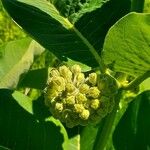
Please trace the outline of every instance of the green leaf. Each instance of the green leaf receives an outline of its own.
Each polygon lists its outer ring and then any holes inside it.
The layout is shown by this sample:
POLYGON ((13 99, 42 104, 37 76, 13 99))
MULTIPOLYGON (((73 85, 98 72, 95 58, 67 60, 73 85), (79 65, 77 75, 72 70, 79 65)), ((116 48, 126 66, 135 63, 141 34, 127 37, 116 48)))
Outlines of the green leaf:
POLYGON ((18 91, 14 91, 12 95, 12 96, 17 103, 23 108, 30 113, 33 114, 33 110, 32 101, 29 97, 18 91))
MULTIPOLYGON (((1 132, 0 139, 0 145, 2 145, 11 149, 20 150, 25 150, 30 149, 28 150, 36 149, 45 150, 52 149, 54 150, 63 149, 64 145, 64 143, 67 137, 65 129, 63 127, 60 122, 52 118, 44 119, 42 121, 42 118, 38 120, 37 121, 37 116, 34 112, 35 115, 32 115, 28 113, 28 112, 21 108, 11 95, 12 95, 12 92, 8 90, 0 90, 0 134, 1 132)), ((38 111, 42 111, 44 110, 40 110, 38 111)))
POLYGON ((57 9, 59 10, 60 14, 67 18, 70 22, 74 24, 74 25, 88 40, 95 48, 98 52, 100 52, 102 48, 104 39, 106 34, 108 30, 118 19, 124 15, 129 12, 130 6, 130 0, 121 0, 123 1, 117 0, 90 0, 86 1, 76 0, 48 0, 53 4, 54 4, 57 9))
POLYGON ((140 93, 142 93, 142 92, 150 90, 150 77, 148 78, 141 83, 140 86, 140 93))
POLYGON ((105 40, 104 47, 103 55, 104 61, 107 65, 110 65, 112 69, 119 72, 123 72, 136 77, 142 75, 146 72, 150 70, 150 41, 150 22, 149 24, 150 18, 150 14, 144 14, 136 13, 132 12, 127 15, 121 19, 113 26, 112 26, 107 35, 105 40))
POLYGON ((75 22, 85 14, 94 10, 103 6, 103 4, 111 0, 96 0, 80 1, 82 0, 75 1, 67 0, 69 1, 63 0, 47 0, 50 2, 59 10, 60 10, 60 14, 65 17, 68 18, 70 18, 68 19, 73 21, 71 22, 75 22))
POLYGON ((68 145, 67 149, 74 150, 80 150, 80 128, 81 130, 80 126, 75 127, 70 129, 70 128, 65 129, 67 130, 69 140, 68 141, 68 145))
POLYGON ((81 32, 83 36, 87 38, 88 40, 93 46, 97 51, 100 55, 101 53, 101 52, 106 34, 110 27, 119 19, 130 11, 130 0, 108 0, 110 1, 102 0, 91 0, 90 3, 88 10, 88 11, 83 9, 75 16, 81 16, 83 12, 85 13, 84 15, 75 21, 75 27, 81 32), (96 3, 96 7, 95 5, 96 3), (91 12, 88 12, 89 11, 91 12), (80 14, 81 12, 81 15, 80 14))
POLYGON ((0 88, 6 88, 11 89, 16 87, 18 83, 20 75, 28 71, 30 67, 33 62, 35 54, 36 55, 37 55, 41 54, 44 50, 44 48, 34 41, 30 41, 32 40, 29 38, 25 38, 25 39, 9 42, 1 46, 0 47, 0 84, 0 88))
POLYGON ((97 134, 99 131, 100 124, 96 125, 89 125, 84 127, 80 126, 75 127, 70 129, 71 128, 66 128, 68 135, 69 138, 68 143, 68 149, 75 150, 93 150, 95 147, 95 143, 97 139, 95 138, 97 138, 97 134))
POLYGON ((42 68, 44 69, 31 70, 25 75, 24 76, 22 80, 21 81, 18 86, 21 87, 26 87, 38 89, 44 89, 46 86, 48 74, 48 69, 46 68, 42 68))
POLYGON ((97 137, 98 129, 99 131, 99 126, 93 125, 89 125, 85 127, 84 127, 82 131, 81 132, 80 145, 81 143, 81 150, 93 150, 94 149, 94 145, 97 137))
POLYGON ((19 25, 20 25, 40 43, 46 48, 50 50, 51 51, 62 60, 66 60, 66 57, 69 57, 74 60, 80 61, 81 60, 85 63, 92 64, 96 64, 96 62, 90 51, 88 51, 89 47, 93 50, 94 49, 90 43, 81 35, 80 34, 66 18, 62 17, 54 6, 46 1, 40 0, 34 1, 36 0, 6 0, 2 2, 9 13, 19 25), (32 19, 28 19, 32 17, 32 19), (19 13, 20 15, 17 14, 19 13))
POLYGON ((121 119, 116 129, 115 130, 113 137, 114 145, 116 150, 135 150, 139 149, 144 150, 149 150, 150 148, 150 125, 150 121, 149 117, 150 111, 150 91, 146 91, 148 92, 144 92, 135 98, 134 101, 131 102, 126 112, 121 119))
POLYGON ((97 0, 89 2, 89 7, 84 5, 78 13, 72 15, 76 15, 76 22, 75 26, 71 22, 71 18, 69 22, 69 17, 67 18, 59 14, 62 13, 61 8, 63 8, 60 4, 64 3, 65 7, 64 8, 69 7, 73 8, 79 5, 79 2, 73 2, 71 7, 70 1, 68 5, 62 0, 60 2, 53 0, 49 2, 41 0, 33 1, 35 0, 3 0, 3 3, 6 9, 16 22, 25 30, 30 34, 41 44, 46 48, 53 52, 59 59, 64 60, 68 58, 72 59, 76 61, 79 61, 90 66, 98 66, 98 62, 101 66, 101 60, 98 54, 102 46, 99 43, 99 38, 104 37, 100 41, 104 42, 103 41, 105 35, 109 27, 105 28, 105 33, 103 27, 106 27, 105 22, 109 22, 114 23, 118 17, 110 16, 109 20, 108 14, 110 15, 112 11, 116 10, 115 15, 119 13, 120 17, 127 11, 126 8, 129 4, 124 2, 127 0, 125 0, 122 2, 116 1, 116 0, 101 10, 100 9, 103 5, 102 1, 97 1, 97 0), (103 21, 99 18, 103 18, 104 13, 100 13, 106 11, 105 8, 111 12, 106 13, 105 16, 106 17, 103 21), (89 32, 94 28, 94 32, 89 36, 89 32), (116 8, 119 8, 119 10, 112 7, 117 4, 116 8), (55 4, 61 6, 56 9, 55 4), (85 17, 81 18, 82 14, 86 15, 85 17), (93 47, 94 43, 96 43, 97 47, 93 47), (127 6, 122 11, 124 5, 127 6), (99 10, 93 13, 92 12, 98 9, 99 10), (87 11, 87 7, 89 10, 91 11, 87 11), (102 22, 102 25, 101 27, 100 23, 102 22), (32 17, 32 19, 28 19, 32 17), (89 13, 88 15, 85 14, 89 13), (111 10, 110 8, 111 5, 111 10))

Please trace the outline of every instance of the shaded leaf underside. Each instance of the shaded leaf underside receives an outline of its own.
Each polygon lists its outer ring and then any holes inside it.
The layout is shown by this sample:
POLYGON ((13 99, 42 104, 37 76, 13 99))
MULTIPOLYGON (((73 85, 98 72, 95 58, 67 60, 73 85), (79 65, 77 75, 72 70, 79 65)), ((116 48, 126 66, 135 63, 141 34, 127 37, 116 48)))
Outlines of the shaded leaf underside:
POLYGON ((150 91, 146 91, 136 97, 135 100, 131 102, 127 110, 121 119, 118 125, 115 130, 113 137, 113 139, 114 145, 116 150, 137 150, 135 149, 141 150, 139 149, 148 150, 150 147, 150 136, 149 138, 150 132, 150 128, 149 130, 150 122, 149 116, 150 112, 150 91))

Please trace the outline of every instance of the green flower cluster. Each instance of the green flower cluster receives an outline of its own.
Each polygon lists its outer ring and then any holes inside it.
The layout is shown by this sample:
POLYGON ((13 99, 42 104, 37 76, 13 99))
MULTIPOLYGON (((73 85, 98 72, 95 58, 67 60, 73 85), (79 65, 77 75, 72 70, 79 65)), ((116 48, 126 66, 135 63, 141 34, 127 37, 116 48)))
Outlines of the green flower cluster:
POLYGON ((57 69, 53 69, 51 70, 49 75, 48 84, 45 91, 45 104, 49 107, 50 111, 54 117, 67 124, 66 125, 66 126, 71 128, 77 125, 86 125, 90 123, 97 123, 112 110, 114 103, 113 96, 109 97, 98 88, 98 77, 96 73, 90 73, 86 78, 84 74, 84 73, 81 72, 81 69, 79 65, 75 65, 70 68, 69 68, 65 66, 61 66, 57 69))

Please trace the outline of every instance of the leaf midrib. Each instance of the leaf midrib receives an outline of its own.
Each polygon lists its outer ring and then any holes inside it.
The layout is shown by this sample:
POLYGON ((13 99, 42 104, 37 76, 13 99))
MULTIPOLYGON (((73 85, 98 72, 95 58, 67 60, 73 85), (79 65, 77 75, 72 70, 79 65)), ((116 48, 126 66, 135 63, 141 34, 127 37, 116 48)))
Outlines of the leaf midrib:
MULTIPOLYGON (((105 69, 104 64, 100 56, 96 50, 86 38, 81 34, 79 30, 75 28, 73 24, 67 19, 69 18, 64 18, 64 17, 60 15, 60 13, 57 9, 51 2, 44 2, 41 0, 36 0, 36 3, 34 3, 34 7, 39 9, 50 16, 56 20, 61 24, 68 30, 74 31, 75 33, 81 40, 89 49, 89 50, 94 57, 98 64, 101 72, 105 72, 105 69), (38 6, 39 3, 44 5, 45 6, 47 7, 45 9, 42 9, 39 7, 38 6), (54 13, 51 13, 51 12, 53 9, 54 13), (47 9, 49 8, 48 7, 51 7, 51 9, 47 9), (47 6, 43 4, 47 3, 45 4, 47 4, 47 6), (50 11, 48 10, 52 10, 50 11)), ((25 2, 24 2, 21 0, 17 0, 21 3, 28 4, 26 5, 32 6, 33 2, 29 0, 25 0, 25 2)), ((10 0, 10 2, 17 6, 19 6, 16 3, 10 0)), ((20 5, 19 7, 24 7, 20 5)))

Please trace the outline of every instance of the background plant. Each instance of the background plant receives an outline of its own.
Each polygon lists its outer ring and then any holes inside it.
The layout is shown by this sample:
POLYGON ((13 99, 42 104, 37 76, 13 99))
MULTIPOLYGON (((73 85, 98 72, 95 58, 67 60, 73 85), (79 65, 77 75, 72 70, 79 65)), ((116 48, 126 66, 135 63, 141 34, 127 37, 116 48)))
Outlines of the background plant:
MULTIPOLYGON (((0 50, 0 106, 0 130, 1 134, 0 139, 1 148, 7 147, 11 149, 59 149, 80 149, 87 150, 94 149, 98 150, 105 149, 149 149, 150 145, 149 141, 149 131, 150 121, 148 115, 150 111, 149 102, 149 88, 150 62, 149 58, 150 54, 149 45, 150 38, 149 33, 150 29, 149 22, 150 14, 138 13, 130 13, 130 11, 143 12, 144 1, 128 0, 118 1, 120 0, 112 0, 98 1, 94 0, 88 1, 75 1, 51 0, 47 1, 43 0, 2 0, 3 4, 5 8, 12 17, 36 42, 29 37, 19 40, 15 40, 1 45, 0 50), (61 66, 63 64, 69 66, 79 63, 85 74, 95 71, 103 74, 108 73, 116 79, 120 86, 118 93, 115 97, 116 105, 111 113, 105 117, 102 121, 95 125, 79 126, 69 129, 59 121, 53 118, 44 104, 43 90, 46 85, 48 72, 48 68, 61 66)), ((148 7, 145 7, 144 11, 148 12, 148 7)), ((106 83, 110 89, 108 79, 106 83)), ((15 35, 12 39, 15 39, 15 35)))

